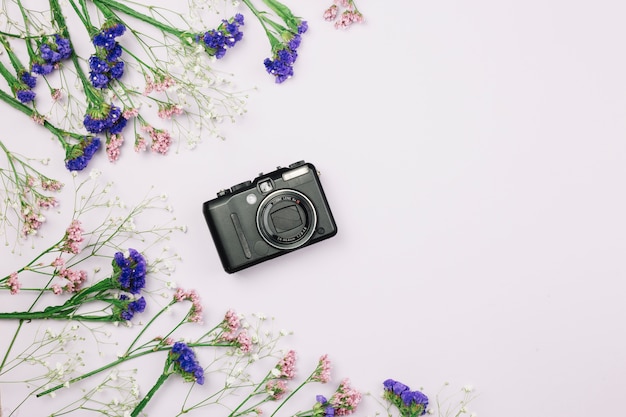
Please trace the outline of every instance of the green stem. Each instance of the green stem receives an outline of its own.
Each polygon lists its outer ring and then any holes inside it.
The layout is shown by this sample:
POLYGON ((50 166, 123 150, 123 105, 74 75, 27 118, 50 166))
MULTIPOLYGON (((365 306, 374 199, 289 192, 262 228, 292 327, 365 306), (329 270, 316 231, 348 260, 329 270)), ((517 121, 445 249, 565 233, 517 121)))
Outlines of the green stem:
MULTIPOLYGON (((30 117, 32 117, 36 112, 31 108, 25 105, 15 98, 9 95, 5 91, 0 90, 0 100, 5 102, 5 103, 18 110, 30 117)), ((65 136, 78 136, 59 129, 46 120, 43 125, 46 128, 57 137, 62 144, 66 151, 70 146, 65 139, 65 136)))
POLYGON ((156 392, 163 384, 172 373, 163 372, 159 377, 154 385, 146 395, 134 409, 131 413, 131 417, 137 417, 139 414, 152 398, 156 392))
POLYGON ((132 8, 114 0, 92 0, 97 6, 104 5, 111 9, 116 10, 153 26, 160 30, 178 37, 181 37, 185 32, 165 24, 157 20, 146 14, 137 12, 136 10, 132 8))
POLYGON ((140 338, 161 314, 162 314, 171 306, 176 303, 176 301, 172 301, 164 308, 163 308, 155 315, 151 319, 142 329, 139 333, 131 343, 127 349, 124 355, 128 355, 133 347, 138 341, 140 338))
POLYGON ((273 417, 281 408, 284 404, 288 401, 303 387, 308 383, 312 381, 310 375, 306 380, 301 383, 296 389, 289 393, 289 395, 285 398, 283 400, 270 416, 271 417, 273 417))
POLYGON ((243 2, 251 11, 259 21, 265 32, 269 40, 272 51, 274 51, 279 45, 280 47, 281 42, 272 32, 268 27, 268 24, 274 28, 280 31, 280 25, 277 29, 277 24, 270 19, 267 19, 262 12, 261 12, 252 4, 251 0, 242 0, 243 2))

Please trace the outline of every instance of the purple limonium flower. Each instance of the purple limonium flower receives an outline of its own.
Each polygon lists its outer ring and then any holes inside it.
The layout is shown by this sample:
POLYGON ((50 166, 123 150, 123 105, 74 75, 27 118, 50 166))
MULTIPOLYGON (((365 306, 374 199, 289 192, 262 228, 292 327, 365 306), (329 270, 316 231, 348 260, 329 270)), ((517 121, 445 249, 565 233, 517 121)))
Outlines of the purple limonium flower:
MULTIPOLYGON (((96 134, 108 131, 117 124, 122 117, 121 109, 113 105, 103 103, 98 107, 88 109, 83 121, 83 123, 88 132, 96 134)), ((117 133, 121 132, 121 129, 117 132, 117 133)))
POLYGON ((383 382, 384 390, 384 398, 399 409, 401 416, 420 416, 426 413, 429 402, 428 397, 420 391, 412 391, 407 385, 389 378, 383 382))
POLYGON ((296 51, 292 50, 287 46, 285 46, 274 53, 273 59, 267 58, 263 61, 267 72, 275 76, 276 83, 281 83, 292 77, 294 75, 293 66, 298 56, 296 51))
POLYGON ((120 288, 133 294, 139 294, 146 284, 145 278, 147 270, 147 264, 144 257, 136 250, 131 248, 128 250, 129 254, 126 258, 122 252, 117 252, 115 255, 112 263, 114 271, 113 277, 116 278, 120 288))
POLYGON ((146 302, 144 296, 137 299, 130 301, 130 299, 127 295, 123 294, 119 296, 120 301, 125 301, 125 308, 119 312, 120 318, 124 320, 128 321, 132 319, 136 313, 141 313, 145 310, 146 306, 146 302))
POLYGON ((102 27, 99 33, 96 34, 92 39, 92 43, 97 47, 103 48, 108 51, 111 51, 116 48, 117 44, 115 38, 122 36, 126 30, 126 26, 119 22, 106 22, 102 27))
POLYGON ((25 89, 18 89, 16 92, 16 96, 21 103, 26 103, 30 102, 34 100, 36 93, 31 90, 27 88, 23 88, 25 89))
POLYGON ((101 144, 99 137, 86 136, 79 144, 74 145, 67 150, 65 164, 67 169, 71 171, 80 171, 84 169, 97 151, 101 144))
POLYGON ((227 49, 234 47, 236 43, 240 41, 243 37, 243 32, 239 29, 244 23, 244 18, 242 14, 237 14, 228 20, 224 19, 216 29, 212 29, 206 32, 201 37, 200 35, 196 36, 196 41, 199 42, 202 40, 203 45, 208 54, 217 58, 220 59, 226 54, 227 49))
POLYGON ((281 34, 283 42, 273 48, 274 53, 272 58, 265 58, 264 63, 267 72, 275 76, 276 83, 282 83, 294 75, 293 67, 298 56, 297 50, 300 46, 302 39, 301 34, 305 33, 308 29, 308 25, 306 21, 301 21, 297 28, 297 34, 287 30, 281 34))
POLYGON ((96 52, 89 58, 90 70, 89 79, 93 86, 97 88, 107 88, 110 82, 121 78, 124 72, 124 62, 120 60, 122 53, 122 48, 115 39, 116 38, 123 35, 126 30, 125 26, 118 22, 107 22, 102 28, 92 39, 96 52))
POLYGON ((40 62, 33 62, 31 68, 33 73, 35 73, 41 75, 46 75, 51 73, 54 69, 54 65, 42 61, 40 62))
POLYGON ((173 361, 174 371, 179 374, 187 381, 194 381, 201 385, 204 383, 204 370, 197 360, 194 352, 188 345, 183 342, 176 342, 172 347, 170 353, 170 359, 173 361))
POLYGON ((34 73, 41 75, 46 75, 52 72, 57 64, 63 60, 70 58, 73 51, 69 39, 65 38, 59 34, 55 34, 54 37, 47 37, 39 46, 39 55, 33 59, 31 68, 34 73))
POLYGON ((37 78, 31 75, 31 73, 23 69, 19 73, 19 79, 31 89, 35 88, 36 84, 37 78))

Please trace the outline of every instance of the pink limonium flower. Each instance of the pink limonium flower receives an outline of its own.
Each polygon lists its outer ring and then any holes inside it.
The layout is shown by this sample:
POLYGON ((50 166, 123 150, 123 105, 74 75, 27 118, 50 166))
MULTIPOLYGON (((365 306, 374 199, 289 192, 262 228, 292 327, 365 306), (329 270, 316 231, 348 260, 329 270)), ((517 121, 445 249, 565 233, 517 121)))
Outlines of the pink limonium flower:
POLYGON ((141 135, 137 134, 135 138, 135 143, 134 148, 136 152, 141 152, 146 150, 147 148, 147 144, 145 139, 141 135))
POLYGON ((166 130, 154 128, 153 126, 146 124, 141 126, 141 130, 149 134, 152 141, 151 148, 152 152, 157 152, 164 155, 168 152, 170 146, 172 141, 170 133, 166 130))
POLYGON ((310 379, 317 382, 326 383, 330 381, 331 363, 329 359, 327 354, 323 354, 320 358, 317 366, 310 379))
POLYGON ((248 353, 252 351, 252 340, 246 331, 242 331, 237 335, 236 342, 240 350, 244 353, 248 353))
POLYGON ((183 114, 183 109, 181 105, 168 103, 164 105, 159 106, 158 116, 162 119, 170 119, 174 116, 183 114))
POLYGON ((22 231, 23 236, 35 235, 46 219, 41 213, 33 211, 31 207, 27 205, 22 211, 22 218, 23 222, 22 231))
POLYGON ((323 18, 327 21, 332 21, 336 19, 338 13, 338 9, 337 5, 334 4, 324 11, 323 18))
POLYGON ((270 380, 266 385, 265 390, 269 396, 271 400, 279 400, 284 396, 287 391, 287 383, 283 380, 270 380))
POLYGON ((335 29, 346 29, 354 23, 363 23, 364 18, 361 12, 357 8, 354 0, 334 0, 333 4, 324 12, 323 16, 326 21, 335 21, 335 29), (337 20, 338 15, 339 19, 337 20))
POLYGON ((196 323, 202 323, 202 315, 203 307, 201 303, 200 298, 195 290, 186 291, 181 288, 177 288, 174 298, 177 302, 187 301, 191 301, 192 306, 188 315, 188 321, 196 323))
POLYGON ((82 235, 83 231, 81 222, 76 219, 71 222, 70 226, 66 229, 66 239, 63 246, 63 251, 74 254, 78 254, 81 251, 80 244, 83 240, 83 236, 82 235))
POLYGON ((170 75, 160 74, 156 74, 154 81, 150 75, 145 76, 146 85, 144 91, 144 95, 148 95, 154 91, 158 92, 162 92, 174 86, 176 82, 170 75))
POLYGON ((9 277, 8 284, 9 289, 10 287, 10 292, 13 296, 14 295, 20 292, 21 284, 19 281, 17 272, 12 272, 9 277))
POLYGON ((53 89, 51 92, 51 97, 53 101, 57 101, 61 99, 62 97, 62 93, 60 89, 53 89))
POLYGON ((329 404, 335 409, 334 415, 338 416, 349 415, 356 411, 356 409, 362 398, 362 394, 358 391, 350 386, 350 381, 346 378, 341 383, 329 401, 329 404))
POLYGON ((63 288, 69 293, 73 293, 77 292, 81 289, 82 285, 87 279, 87 272, 83 270, 73 270, 66 268, 64 268, 59 271, 59 276, 66 279, 66 284, 63 288))
POLYGON ((226 313, 222 324, 224 331, 220 338, 224 340, 229 341, 235 340, 241 324, 240 319, 236 312, 230 308, 226 313))
POLYGON ((293 379, 295 376, 295 369, 296 353, 294 350, 290 350, 278 363, 276 367, 273 372, 278 378, 293 379))
POLYGON ((119 134, 112 134, 108 139, 106 145, 106 151, 108 158, 110 162, 114 162, 118 160, 121 152, 120 151, 122 145, 124 141, 123 136, 119 134))

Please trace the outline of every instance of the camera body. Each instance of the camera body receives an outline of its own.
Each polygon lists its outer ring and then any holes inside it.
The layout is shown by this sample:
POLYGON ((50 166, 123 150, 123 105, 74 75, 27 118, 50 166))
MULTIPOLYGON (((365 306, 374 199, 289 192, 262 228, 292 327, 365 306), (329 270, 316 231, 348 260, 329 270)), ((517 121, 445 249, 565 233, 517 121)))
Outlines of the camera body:
POLYGON ((337 228, 319 179, 318 172, 312 164, 300 161, 283 168, 279 167, 269 174, 260 174, 254 181, 249 180, 217 192, 217 198, 207 201, 203 205, 203 212, 225 272, 232 273, 326 239, 336 235, 337 228))

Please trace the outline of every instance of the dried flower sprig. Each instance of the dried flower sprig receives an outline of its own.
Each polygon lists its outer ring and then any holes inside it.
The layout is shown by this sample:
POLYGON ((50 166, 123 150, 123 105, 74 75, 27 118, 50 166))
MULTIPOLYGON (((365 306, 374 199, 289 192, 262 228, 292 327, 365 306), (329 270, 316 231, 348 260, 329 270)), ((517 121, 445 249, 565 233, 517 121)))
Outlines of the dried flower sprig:
POLYGON ((354 0, 334 0, 332 5, 330 6, 324 11, 323 16, 326 21, 333 22, 336 29, 347 29, 355 23, 363 23, 364 18, 361 12, 357 8, 354 0))
POLYGON ((252 0, 242 0, 245 5, 249 8, 262 25, 270 44, 272 56, 264 60, 264 65, 268 73, 274 76, 276 83, 282 83, 294 75, 293 67, 298 57, 298 50, 302 39, 301 35, 305 33, 308 29, 308 23, 300 17, 295 16, 290 9, 282 3, 276 0, 263 0, 263 3, 274 13, 275 17, 271 15, 268 11, 260 10, 253 4, 252 0))
POLYGON ((13 227, 16 231, 16 245, 23 238, 37 234, 46 219, 44 212, 49 209, 58 206, 59 202, 55 196, 62 188, 63 184, 58 180, 51 178, 34 167, 34 163, 38 162, 44 165, 48 163, 47 159, 37 161, 17 154, 9 150, 2 140, 0 142, 1 155, 5 157, 6 164, 0 165, 0 175, 2 187, 0 191, 1 198, 0 203, 0 235, 4 236, 5 246, 9 246, 9 227, 13 227))
POLYGON ((399 411, 402 417, 418 417, 426 413, 429 402, 428 397, 420 391, 413 391, 406 385, 392 379, 388 379, 383 382, 384 390, 383 398, 396 407, 399 411))

